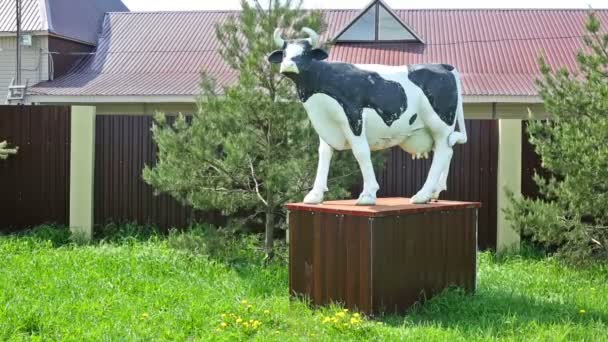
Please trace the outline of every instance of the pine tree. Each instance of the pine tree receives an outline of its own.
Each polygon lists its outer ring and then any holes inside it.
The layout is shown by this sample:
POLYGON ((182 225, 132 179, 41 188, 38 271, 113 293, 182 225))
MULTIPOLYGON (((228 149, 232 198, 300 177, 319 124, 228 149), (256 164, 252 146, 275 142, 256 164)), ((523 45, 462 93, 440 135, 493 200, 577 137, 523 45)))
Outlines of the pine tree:
POLYGON ((601 34, 599 19, 592 13, 586 25, 588 32, 584 39, 586 49, 577 55, 579 72, 573 75, 564 69, 553 71, 541 58, 541 70, 544 77, 538 83, 546 111, 552 114, 547 121, 531 121, 529 126, 530 140, 542 161, 542 166, 551 176, 534 175, 543 198, 537 200, 513 198, 514 207, 508 214, 510 219, 535 241, 555 249, 561 254, 577 261, 594 257, 608 260, 608 34, 601 34))
MULTIPOLYGON (((323 25, 321 13, 317 11, 305 11, 300 9, 301 2, 294 4, 289 1, 271 0, 268 8, 264 8, 255 0, 253 6, 242 0, 242 13, 216 28, 217 39, 221 46, 219 51, 226 63, 238 73, 237 83, 220 89, 210 77, 203 75, 197 112, 190 119, 180 115, 171 125, 164 115, 157 115, 153 129, 154 140, 158 146, 158 162, 153 168, 146 167, 143 173, 144 179, 158 191, 167 193, 183 202, 200 209, 220 209, 225 216, 250 211, 252 217, 262 217, 265 222, 265 249, 268 257, 272 257, 274 229, 284 218, 283 204, 289 201, 300 201, 312 185, 317 161, 318 137, 312 128, 301 103, 296 97, 293 84, 278 72, 278 67, 266 62, 267 55, 274 50, 273 32, 276 27, 281 27, 287 36, 294 36, 304 25, 322 33, 323 25)), ((360 172, 350 153, 337 155, 332 162, 332 172, 330 176, 330 197, 342 197, 350 194, 349 190, 360 172)))

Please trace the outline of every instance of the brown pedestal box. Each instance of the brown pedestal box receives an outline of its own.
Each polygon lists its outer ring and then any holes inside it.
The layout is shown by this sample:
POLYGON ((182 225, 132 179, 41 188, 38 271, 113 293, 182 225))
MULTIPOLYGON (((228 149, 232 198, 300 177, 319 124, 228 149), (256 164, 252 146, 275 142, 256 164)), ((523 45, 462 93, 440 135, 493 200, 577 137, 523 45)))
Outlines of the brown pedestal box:
POLYGON ((422 205, 409 204, 408 198, 379 198, 376 206, 356 206, 354 200, 330 201, 320 205, 311 205, 296 203, 285 205, 289 211, 289 273, 290 295, 308 297, 314 305, 324 305, 333 302, 342 303, 345 307, 371 315, 381 313, 403 313, 415 302, 429 298, 451 285, 458 286, 472 293, 476 286, 477 210, 482 204, 473 202, 440 201, 422 205))

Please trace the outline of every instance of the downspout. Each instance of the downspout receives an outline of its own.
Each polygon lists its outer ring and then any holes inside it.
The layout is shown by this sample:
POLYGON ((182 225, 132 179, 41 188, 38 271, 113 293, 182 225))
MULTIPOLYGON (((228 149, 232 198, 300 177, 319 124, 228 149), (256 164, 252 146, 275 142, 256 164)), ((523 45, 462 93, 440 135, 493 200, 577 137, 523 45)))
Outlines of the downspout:
POLYGON ((16 84, 21 86, 21 46, 20 42, 21 34, 21 0, 15 0, 16 6, 16 84))

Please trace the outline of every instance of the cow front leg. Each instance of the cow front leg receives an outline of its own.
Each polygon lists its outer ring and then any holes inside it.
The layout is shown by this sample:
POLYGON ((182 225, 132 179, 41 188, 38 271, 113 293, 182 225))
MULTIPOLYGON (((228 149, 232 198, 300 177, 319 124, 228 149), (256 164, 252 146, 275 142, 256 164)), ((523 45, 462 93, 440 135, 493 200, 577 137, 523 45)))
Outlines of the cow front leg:
POLYGON ((332 148, 324 140, 320 138, 320 142, 318 152, 318 167, 313 189, 306 195, 304 199, 304 203, 311 204, 319 204, 323 202, 324 192, 328 191, 327 184, 328 175, 332 154, 332 148))
POLYGON ((371 158, 371 152, 368 143, 363 133, 360 137, 353 136, 351 144, 353 153, 360 167, 364 182, 363 186, 363 190, 358 199, 357 205, 376 205, 376 193, 379 188, 375 175, 371 158))
POLYGON ((410 201, 415 204, 428 203, 433 196, 434 191, 438 194, 438 186, 441 187, 440 181, 444 172, 447 180, 447 173, 453 153, 453 149, 449 145, 447 136, 443 136, 435 140, 435 146, 431 168, 427 177, 427 180, 422 188, 410 201))

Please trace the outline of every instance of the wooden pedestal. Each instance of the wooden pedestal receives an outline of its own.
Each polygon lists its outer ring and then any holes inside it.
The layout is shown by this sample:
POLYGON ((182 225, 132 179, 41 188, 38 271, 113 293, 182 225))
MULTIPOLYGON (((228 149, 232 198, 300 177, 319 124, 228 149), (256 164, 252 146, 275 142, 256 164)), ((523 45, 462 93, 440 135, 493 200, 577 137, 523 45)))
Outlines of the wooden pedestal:
POLYGON ((354 200, 325 202, 321 205, 309 205, 300 203, 286 204, 289 211, 289 272, 290 294, 309 298, 313 304, 320 305, 338 302, 349 308, 371 315, 381 313, 402 313, 417 301, 429 298, 452 284, 473 292, 476 286, 477 215, 481 203, 442 201, 421 205, 411 205, 408 198, 380 198, 376 206, 356 206, 354 200))

